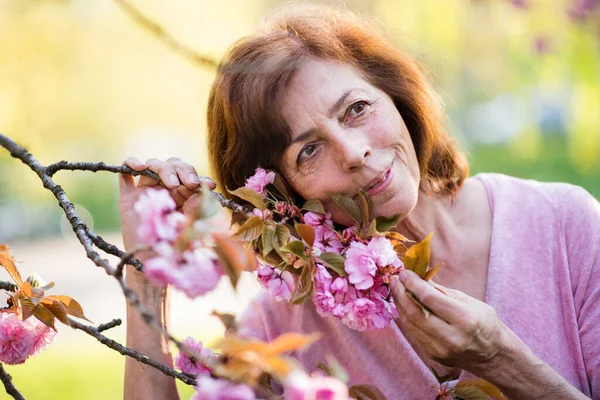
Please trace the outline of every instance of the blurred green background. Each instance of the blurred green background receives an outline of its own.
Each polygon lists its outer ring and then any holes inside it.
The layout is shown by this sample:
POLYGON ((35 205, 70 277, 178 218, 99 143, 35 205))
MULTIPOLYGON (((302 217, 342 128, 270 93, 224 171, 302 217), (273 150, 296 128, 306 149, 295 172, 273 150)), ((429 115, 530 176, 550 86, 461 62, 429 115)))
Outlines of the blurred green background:
MULTIPOLYGON (((346 7, 379 20, 389 36, 424 65, 446 104, 449 129, 469 155, 472 172, 498 172, 546 181, 562 181, 580 185, 600 198, 600 0, 348 0, 346 7)), ((72 161, 103 161, 119 165, 130 154, 143 159, 177 156, 194 164, 200 172, 207 174, 205 139, 205 108, 214 68, 196 65, 170 49, 131 18, 116 1, 52 0, 0 0, 0 131, 18 141, 46 164, 64 159, 72 161)), ((107 278, 93 270, 80 248, 71 241, 69 227, 61 229, 61 211, 33 173, 0 149, 0 240, 21 251, 15 255, 31 273, 46 267, 47 273, 61 276, 55 293, 79 294, 88 315, 97 322, 123 314, 123 304, 104 303, 109 294, 98 289, 95 298, 83 283, 107 278), (73 254, 71 263, 64 262, 65 254, 73 254)), ((101 399, 122 397, 123 358, 79 333, 62 340, 23 366, 7 368, 24 394, 35 399, 101 399)), ((132 4, 179 41, 203 55, 218 59, 237 38, 252 32, 263 15, 284 2, 268 0, 227 0, 202 2, 191 0, 131 0, 132 4)), ((118 241, 117 176, 105 173, 61 172, 55 177, 96 230, 118 241)), ((181 313, 178 328, 210 343, 219 335, 219 324, 209 318, 208 305, 202 317, 181 313)), ((214 300, 222 307, 238 310, 253 290, 250 286, 246 294, 234 301, 229 293, 214 300)), ((121 327, 112 336, 122 341, 124 334, 121 327)), ((317 1, 339 5, 340 1, 317 1)), ((112 295, 120 295, 111 285, 112 295)), ((189 397, 189 388, 182 396, 189 397)))

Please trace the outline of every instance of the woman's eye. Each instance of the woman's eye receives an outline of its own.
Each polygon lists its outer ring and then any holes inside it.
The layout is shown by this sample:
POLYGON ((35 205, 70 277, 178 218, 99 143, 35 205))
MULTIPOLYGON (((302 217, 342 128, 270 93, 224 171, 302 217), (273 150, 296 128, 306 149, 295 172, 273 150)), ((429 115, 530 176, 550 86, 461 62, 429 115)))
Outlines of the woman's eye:
POLYGON ((368 103, 364 101, 358 101, 350 106, 348 113, 348 116, 352 117, 353 116, 361 115, 364 112, 368 105, 368 103))
POLYGON ((314 152, 316 148, 315 144, 310 144, 303 147, 298 157, 298 161, 300 162, 307 158, 309 158, 314 152))

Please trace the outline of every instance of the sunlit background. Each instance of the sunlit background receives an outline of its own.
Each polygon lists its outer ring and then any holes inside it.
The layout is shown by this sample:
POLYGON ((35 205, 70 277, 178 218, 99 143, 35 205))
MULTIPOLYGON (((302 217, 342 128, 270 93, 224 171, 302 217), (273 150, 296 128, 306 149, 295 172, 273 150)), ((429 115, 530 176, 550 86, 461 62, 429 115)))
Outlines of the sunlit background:
MULTIPOLYGON (((380 20, 389 36, 425 66, 445 102, 449 129, 468 153, 472 172, 498 172, 546 181, 562 181, 580 185, 600 198, 600 0, 351 0, 344 2, 348 8, 380 20)), ((195 165, 200 172, 207 174, 205 139, 205 107, 215 68, 195 64, 166 45, 131 17, 115 0, 0 0, 0 131, 24 145, 45 164, 61 160, 119 163, 132 154, 142 159, 177 156, 195 165)), ((36 175, 0 148, 0 241, 9 244, 25 277, 33 272, 57 283, 53 293, 75 296, 96 324, 124 315, 124 301, 116 284, 85 257, 51 194, 43 189, 36 175)), ((91 337, 63 326, 55 344, 22 366, 6 367, 25 396, 34 399, 104 399, 122 397, 123 357, 97 343, 91 337)), ((283 2, 268 0, 232 0, 210 1, 186 0, 132 0, 131 4, 163 28, 181 44, 209 58, 219 59, 235 40, 254 30, 261 17, 283 2)), ((60 172, 55 177, 95 230, 116 244, 120 242, 117 203, 117 176, 108 173, 60 172)), ((224 282, 214 295, 192 302, 176 295, 172 331, 181 338, 190 335, 211 344, 223 331, 217 319, 209 316, 211 309, 239 312, 257 289, 248 275, 239 294, 234 294, 224 282)), ((123 327, 106 332, 113 338, 124 341, 123 327)), ((192 392, 186 388, 181 392, 184 398, 192 392)), ((319 1, 330 4, 343 4, 338 1, 319 1)))

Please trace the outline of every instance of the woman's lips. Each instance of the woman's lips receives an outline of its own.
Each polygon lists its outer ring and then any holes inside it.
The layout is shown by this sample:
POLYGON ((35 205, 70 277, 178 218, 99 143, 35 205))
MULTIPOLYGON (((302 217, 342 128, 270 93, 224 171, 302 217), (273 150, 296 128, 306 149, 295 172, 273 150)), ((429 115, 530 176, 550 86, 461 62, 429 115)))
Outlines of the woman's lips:
POLYGON ((365 191, 371 196, 374 196, 383 192, 388 188, 392 180, 393 176, 393 168, 394 163, 393 163, 385 173, 382 178, 369 188, 365 191))

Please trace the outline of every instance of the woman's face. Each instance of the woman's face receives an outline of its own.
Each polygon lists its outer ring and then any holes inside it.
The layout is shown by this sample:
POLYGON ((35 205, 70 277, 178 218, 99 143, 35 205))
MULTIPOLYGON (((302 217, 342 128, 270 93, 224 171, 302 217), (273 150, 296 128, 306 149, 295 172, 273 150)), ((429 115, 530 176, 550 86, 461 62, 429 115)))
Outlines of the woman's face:
POLYGON ((334 221, 350 226, 353 221, 330 199, 328 194, 343 194, 355 197, 358 187, 367 191, 372 197, 374 216, 391 216, 397 213, 408 214, 416 205, 420 176, 417 158, 409 133, 403 120, 389 96, 363 79, 357 71, 349 65, 327 61, 309 60, 301 67, 281 95, 282 113, 291 130, 291 143, 284 153, 282 174, 293 189, 306 199, 320 199, 326 208, 332 211, 334 221))

